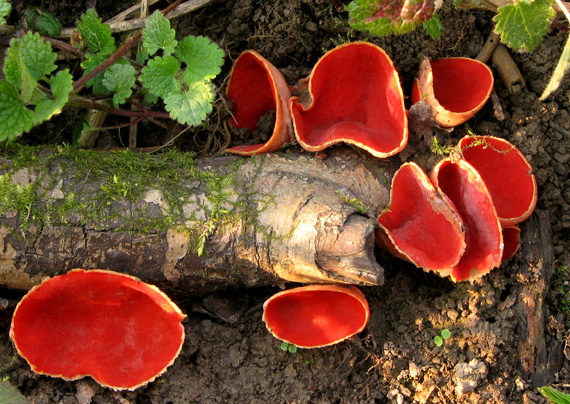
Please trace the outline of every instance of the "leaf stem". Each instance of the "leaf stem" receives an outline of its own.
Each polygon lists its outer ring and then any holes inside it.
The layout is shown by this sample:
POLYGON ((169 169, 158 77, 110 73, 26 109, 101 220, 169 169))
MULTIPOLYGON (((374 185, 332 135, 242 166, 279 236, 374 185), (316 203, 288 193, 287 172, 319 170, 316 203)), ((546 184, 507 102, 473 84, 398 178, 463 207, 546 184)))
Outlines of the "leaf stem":
POLYGON ((83 99, 77 96, 70 95, 69 101, 69 105, 78 107, 91 109, 98 110, 106 112, 117 115, 130 117, 141 118, 147 118, 151 117, 158 118, 164 118, 171 119, 171 116, 167 112, 159 111, 154 111, 145 109, 137 111, 129 110, 124 110, 115 108, 101 104, 96 102, 83 99))

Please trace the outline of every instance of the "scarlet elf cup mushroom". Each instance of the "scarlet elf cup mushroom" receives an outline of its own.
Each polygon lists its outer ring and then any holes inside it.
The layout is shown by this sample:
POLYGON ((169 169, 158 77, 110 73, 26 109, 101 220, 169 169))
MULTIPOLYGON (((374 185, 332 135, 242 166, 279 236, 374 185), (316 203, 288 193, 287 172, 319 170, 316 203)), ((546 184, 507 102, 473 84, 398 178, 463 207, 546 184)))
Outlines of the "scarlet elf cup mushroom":
POLYGON ((117 390, 133 390, 150 382, 165 371, 174 361, 181 349, 184 339, 184 329, 181 322, 185 317, 177 306, 160 290, 131 276, 104 270, 94 270, 88 271, 79 269, 47 280, 30 290, 17 306, 11 324, 10 335, 18 352, 29 364, 36 373, 73 380, 91 376, 101 385, 117 390))
POLYGON ((366 327, 369 317, 369 306, 362 292, 357 288, 351 285, 324 284, 304 286, 282 291, 270 297, 264 304, 263 319, 269 331, 277 338, 301 348, 316 348, 332 345, 347 339, 360 332, 366 327))

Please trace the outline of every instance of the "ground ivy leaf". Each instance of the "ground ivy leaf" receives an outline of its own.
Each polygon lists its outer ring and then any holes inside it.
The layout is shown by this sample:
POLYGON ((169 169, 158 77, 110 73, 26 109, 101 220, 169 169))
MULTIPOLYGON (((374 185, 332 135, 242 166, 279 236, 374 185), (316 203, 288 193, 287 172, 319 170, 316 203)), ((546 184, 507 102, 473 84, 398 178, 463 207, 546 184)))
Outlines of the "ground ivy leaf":
POLYGON ((6 0, 0 0, 0 25, 5 25, 6 23, 6 17, 10 14, 11 10, 11 3, 6 0))
POLYGON ((116 48, 114 39, 111 34, 111 30, 109 25, 102 22, 94 9, 89 9, 81 18, 77 23, 78 29, 82 37, 86 42, 88 50, 92 53, 96 54, 97 53, 108 56, 114 52, 116 48))
POLYGON ((516 50, 524 50, 532 52, 539 44, 546 33, 548 32, 550 23, 554 17, 555 13, 552 0, 533 0, 531 1, 520 1, 517 3, 498 8, 498 12, 493 19, 496 23, 495 32, 501 36, 501 40, 510 47, 516 50))
POLYGON ((164 97, 165 108, 173 118, 182 124, 186 124, 196 126, 206 119, 208 114, 212 111, 212 103, 214 98, 214 94, 210 84, 205 82, 195 82, 185 91, 181 93, 174 93, 164 97))
POLYGON ((175 37, 175 30, 171 29, 170 22, 163 16, 161 12, 157 10, 149 17, 144 28, 142 29, 143 48, 148 54, 152 56, 161 48, 166 56, 174 52, 177 44, 175 37))
POLYGON ((170 55, 162 57, 156 57, 150 60, 147 65, 141 71, 140 80, 148 90, 158 96, 163 97, 171 93, 180 91, 181 86, 180 83, 175 76, 180 70, 180 62, 174 57, 170 55))
POLYGON ((115 93, 113 97, 113 104, 118 105, 123 104, 132 93, 132 88, 135 82, 135 68, 129 64, 114 64, 105 71, 102 83, 108 90, 115 93))
POLYGON ((435 13, 432 18, 427 21, 423 23, 423 26, 426 31, 432 38, 436 39, 440 38, 443 27, 440 21, 439 14, 435 13))
POLYGON ((61 31, 63 27, 61 23, 52 14, 45 11, 37 7, 31 7, 26 9, 25 14, 25 18, 27 23, 30 28, 39 31, 43 35, 52 37, 56 37, 61 31))
MULTIPOLYGON (((98 96, 105 96, 109 94, 109 90, 104 86, 102 82, 104 75, 103 71, 88 81, 86 84, 87 87, 93 87, 93 93, 98 96)), ((98 54, 88 54, 86 59, 81 65, 84 70, 85 70, 85 74, 89 73, 104 62, 107 58, 105 56, 98 54)))
POLYGON ((187 65, 184 75, 187 85, 195 81, 210 80, 217 76, 220 72, 220 68, 223 63, 224 53, 216 44, 206 37, 200 36, 189 36, 179 42, 176 48, 175 55, 183 62, 187 65))
POLYGON ((48 99, 38 102, 35 110, 34 125, 49 119, 54 115, 59 114, 69 99, 69 95, 73 89, 73 78, 67 69, 56 72, 58 73, 50 79, 50 88, 54 99, 48 99))
POLYGON ((49 43, 43 41, 39 34, 29 32, 19 39, 20 43, 20 52, 22 60, 35 80, 39 80, 43 75, 47 75, 58 67, 54 64, 57 55, 53 52, 49 43))
POLYGON ((13 140, 31 128, 33 124, 33 112, 25 106, 16 90, 11 84, 6 81, 0 81, 0 141, 13 140))

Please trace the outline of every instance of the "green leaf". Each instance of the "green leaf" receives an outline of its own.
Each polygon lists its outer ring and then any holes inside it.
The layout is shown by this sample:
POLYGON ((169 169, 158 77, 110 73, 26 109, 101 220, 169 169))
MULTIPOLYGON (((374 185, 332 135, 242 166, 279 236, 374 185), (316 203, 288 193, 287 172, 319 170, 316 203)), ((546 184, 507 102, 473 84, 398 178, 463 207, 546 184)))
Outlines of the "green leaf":
POLYGON ((135 82, 135 68, 129 64, 114 64, 105 71, 102 83, 108 90, 115 93, 113 97, 113 103, 116 105, 123 104, 132 93, 132 88, 135 82))
POLYGON ((176 47, 177 43, 175 39, 175 31, 171 27, 170 22, 163 16, 161 12, 157 10, 149 17, 143 30, 142 29, 143 49, 151 56, 161 49, 164 53, 166 55, 173 53, 176 47))
POLYGON ((50 13, 43 10, 37 7, 31 7, 26 9, 25 14, 26 23, 31 29, 39 31, 42 35, 52 37, 56 37, 61 31, 63 27, 61 23, 50 13))
POLYGON ((448 329, 444 329, 441 331, 441 335, 444 340, 446 340, 450 338, 451 337, 451 333, 448 329))
POLYGON ((439 14, 435 13, 432 18, 427 21, 423 23, 423 26, 426 31, 433 39, 437 39, 441 37, 441 34, 443 27, 440 21, 439 14))
MULTIPOLYGON (((109 94, 109 90, 103 85, 104 72, 101 72, 86 83, 87 87, 93 87, 93 93, 98 96, 105 96, 109 94)), ((98 54, 88 54, 86 59, 81 65, 84 70, 85 70, 85 74, 89 73, 99 66, 107 59, 104 55, 98 54)))
POLYGON ((285 342, 282 342, 280 345, 280 349, 285 352, 287 352, 289 344, 285 342))
POLYGON ((570 404, 570 395, 566 393, 557 390, 549 386, 545 386, 543 387, 539 387, 538 390, 542 395, 550 400, 552 404, 570 404))
POLYGON ((383 36, 391 33, 402 34, 410 31, 432 18, 440 2, 436 4, 436 0, 355 0, 345 7, 349 14, 349 24, 354 28, 358 30, 369 31, 372 35, 383 36))
POLYGON ((37 81, 31 75, 22 58, 20 50, 20 41, 17 39, 12 39, 11 45, 6 54, 4 67, 4 71, 7 81, 13 84, 19 92, 24 103, 28 102, 31 98, 33 94, 33 90, 37 87, 37 81))
POLYGON ((24 105, 16 89, 9 83, 5 81, 0 81, 0 141, 13 140, 31 128, 33 124, 33 119, 34 113, 24 105))
POLYGON ((50 88, 53 95, 53 99, 49 99, 38 102, 35 112, 34 124, 38 124, 49 119, 54 115, 59 114, 69 99, 69 95, 73 89, 73 78, 67 69, 56 72, 58 73, 50 79, 50 88))
POLYGON ((171 93, 180 91, 181 85, 175 76, 180 71, 180 62, 174 57, 170 55, 162 57, 156 57, 148 62, 148 64, 141 71, 140 80, 147 89, 156 95, 163 97, 171 93))
POLYGON ((202 36, 188 36, 178 43, 175 54, 178 58, 187 65, 184 75, 185 82, 189 84, 195 81, 210 80, 217 76, 220 72, 220 68, 223 63, 224 53, 218 46, 207 38, 202 36))
POLYGON ((435 335, 434 340, 435 345, 439 347, 443 345, 443 340, 440 336, 436 336, 435 335))
POLYGON ((87 48, 90 52, 95 54, 99 53, 105 56, 111 55, 116 49, 114 39, 111 34, 111 30, 109 25, 102 22, 94 9, 89 9, 81 18, 77 23, 78 29, 82 37, 86 42, 87 48))
POLYGON ((294 344, 289 344, 288 348, 288 352, 291 353, 296 353, 297 351, 297 346, 293 345, 294 344))
POLYGON ((206 119, 208 114, 212 111, 212 103, 214 99, 214 94, 210 84, 205 82, 194 82, 187 90, 182 93, 174 93, 164 97, 165 107, 171 116, 180 123, 195 126, 199 124, 206 119))
POLYGON ((6 0, 0 0, 0 25, 5 25, 6 23, 6 17, 10 14, 11 10, 11 3, 6 0))
POLYGON ((39 80, 42 76, 50 73, 58 67, 54 63, 56 59, 56 54, 51 50, 51 45, 43 40, 38 33, 27 32, 24 36, 19 39, 20 43, 20 53, 23 62, 28 69, 31 75, 35 80, 39 80))
POLYGON ((493 19, 496 23, 495 32, 500 35, 503 43, 516 50, 524 50, 532 52, 539 44, 546 33, 548 32, 550 23, 554 17, 555 13, 552 0, 522 0, 517 3, 498 8, 498 12, 493 19))

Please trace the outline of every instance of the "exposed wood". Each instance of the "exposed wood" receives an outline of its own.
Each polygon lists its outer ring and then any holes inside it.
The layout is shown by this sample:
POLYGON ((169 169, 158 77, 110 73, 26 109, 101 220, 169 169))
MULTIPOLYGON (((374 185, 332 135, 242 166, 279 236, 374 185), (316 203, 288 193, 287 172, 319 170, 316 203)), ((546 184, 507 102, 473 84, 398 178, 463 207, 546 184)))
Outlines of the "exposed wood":
POLYGON ((546 317, 544 312, 548 309, 545 300, 550 284, 550 280, 554 272, 554 257, 550 221, 547 212, 538 210, 527 220, 521 224, 522 244, 522 262, 518 276, 521 283, 518 294, 518 309, 521 319, 519 330, 520 341, 518 349, 519 359, 524 376, 531 382, 534 388, 553 383, 555 374, 562 364, 562 345, 555 340, 551 346, 547 347, 545 336, 546 317))
MULTIPOLYGON (((145 190, 143 198, 135 201, 118 198, 105 202, 99 197, 102 191, 120 182, 109 172, 104 182, 96 171, 101 165, 95 157, 92 162, 74 160, 61 152, 46 164, 44 155, 31 167, 13 169, 14 161, 0 157, 0 178, 19 185, 24 190, 31 185, 37 197, 28 211, 5 211, 0 217, 0 287, 27 289, 45 277, 61 274, 73 268, 102 268, 131 274, 173 293, 204 293, 221 287, 274 285, 285 281, 310 282, 345 282, 359 284, 382 284, 383 272, 374 255, 374 231, 377 226, 376 214, 388 204, 390 178, 394 169, 384 168, 349 149, 322 160, 309 155, 284 157, 276 155, 258 156, 252 158, 224 157, 201 159, 187 171, 210 173, 231 179, 215 194, 225 199, 216 205, 204 179, 184 173, 177 174, 185 191, 178 209, 185 216, 180 220, 169 218, 167 198, 159 186, 145 190), (35 223, 30 217, 39 216, 33 210, 56 206, 67 200, 78 206, 88 206, 86 211, 65 213, 63 217, 50 219, 51 223, 35 223), (147 228, 153 219, 169 225, 160 231, 147 228), (92 209, 102 209, 100 221, 86 219, 92 209), (89 165, 89 171, 78 174, 77 164, 89 165), (201 237, 206 241, 203 256, 198 254, 201 237), (360 212, 361 204, 371 207, 364 214, 360 212)), ((101 155, 91 152, 80 160, 101 155)), ((159 159, 161 155, 144 157, 159 159)))

